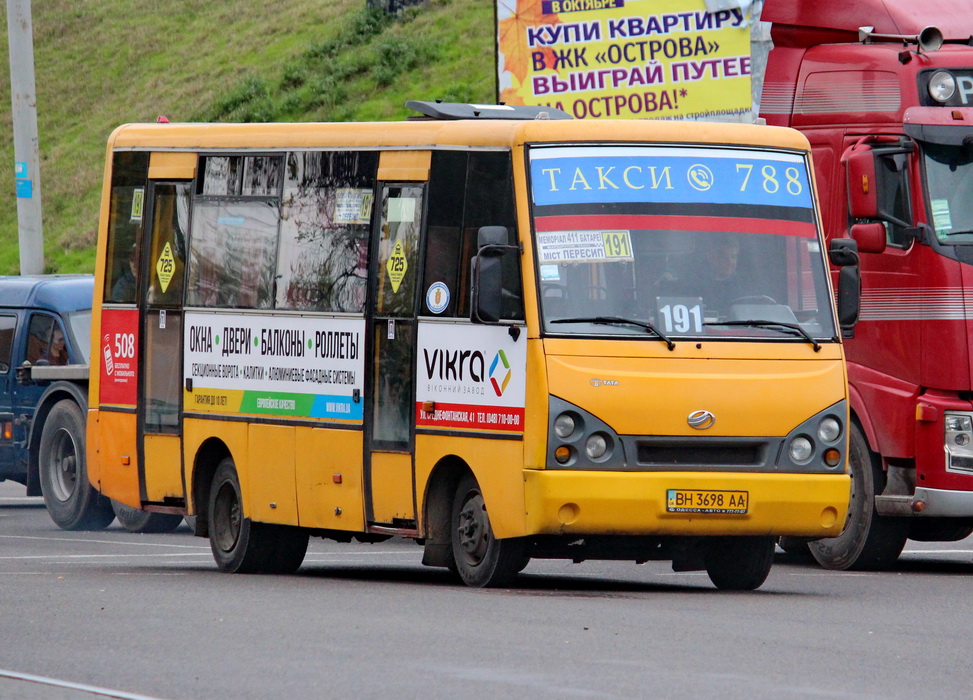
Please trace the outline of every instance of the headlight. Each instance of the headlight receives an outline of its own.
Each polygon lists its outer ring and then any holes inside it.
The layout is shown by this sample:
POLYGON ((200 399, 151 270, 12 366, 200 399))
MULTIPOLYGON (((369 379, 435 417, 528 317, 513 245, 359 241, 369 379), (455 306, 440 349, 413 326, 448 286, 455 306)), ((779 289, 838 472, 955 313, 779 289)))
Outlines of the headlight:
POLYGON ((937 71, 931 78, 928 87, 928 91, 931 97, 936 101, 940 103, 945 103, 954 95, 956 88, 956 83, 955 79, 949 72, 943 71, 937 71))
POLYGON ((825 417, 819 424, 817 431, 817 437, 823 442, 834 442, 841 434, 841 424, 835 418, 829 417, 825 417))
POLYGON ((609 440, 604 434, 598 433, 593 433, 587 440, 585 446, 585 450, 588 457, 593 460, 598 460, 605 456, 609 448, 609 440))
POLYGON ((952 432, 973 432, 973 419, 971 416, 962 414, 953 414, 947 413, 945 416, 945 426, 947 431, 952 432))
POLYGON ((562 413, 554 420, 554 429, 557 436, 563 439, 567 438, 573 434, 576 428, 576 423, 573 417, 567 413, 562 413))
POLYGON ((791 441, 789 449, 789 455, 793 462, 800 464, 808 462, 811 458, 813 454, 813 444, 807 437, 798 437, 791 441))

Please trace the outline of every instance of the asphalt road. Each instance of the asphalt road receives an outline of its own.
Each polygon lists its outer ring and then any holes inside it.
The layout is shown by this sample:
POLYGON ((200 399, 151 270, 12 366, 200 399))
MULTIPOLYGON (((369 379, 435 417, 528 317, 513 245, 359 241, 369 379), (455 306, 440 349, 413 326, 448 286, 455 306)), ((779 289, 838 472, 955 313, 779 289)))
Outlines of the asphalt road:
POLYGON ((0 698, 85 700, 95 697, 180 699, 185 698, 964 698, 972 696, 973 539, 955 543, 910 543, 895 570, 881 573, 832 572, 779 559, 764 586, 754 593, 719 593, 704 573, 673 573, 668 564, 531 562, 514 589, 473 590, 454 584, 446 572, 420 566, 421 548, 403 540, 371 545, 312 541, 305 563, 293 577, 228 575, 217 572, 206 540, 192 537, 185 528, 168 535, 133 535, 114 525, 104 532, 64 532, 55 527, 37 499, 24 499, 18 486, 0 483, 0 698))

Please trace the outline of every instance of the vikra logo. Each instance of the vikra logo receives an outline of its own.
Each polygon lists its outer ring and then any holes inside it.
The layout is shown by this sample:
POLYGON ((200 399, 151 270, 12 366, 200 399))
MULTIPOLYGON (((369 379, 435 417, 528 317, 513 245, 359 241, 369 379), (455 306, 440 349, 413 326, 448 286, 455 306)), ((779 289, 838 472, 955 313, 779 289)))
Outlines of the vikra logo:
POLYGON ((503 350, 497 352, 490 365, 489 372, 486 371, 486 361, 482 352, 475 350, 450 350, 439 348, 433 350, 423 349, 426 378, 430 380, 436 379, 443 381, 482 383, 489 379, 496 396, 502 396, 512 377, 510 364, 503 350))

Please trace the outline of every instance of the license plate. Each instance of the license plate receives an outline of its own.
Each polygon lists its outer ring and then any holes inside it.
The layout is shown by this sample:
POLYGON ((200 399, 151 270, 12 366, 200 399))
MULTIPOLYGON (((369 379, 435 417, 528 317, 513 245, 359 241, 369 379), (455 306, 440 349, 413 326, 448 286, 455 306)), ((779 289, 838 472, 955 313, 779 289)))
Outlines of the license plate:
POLYGON ((667 512, 674 513, 744 514, 748 513, 749 495, 746 491, 667 489, 667 512))

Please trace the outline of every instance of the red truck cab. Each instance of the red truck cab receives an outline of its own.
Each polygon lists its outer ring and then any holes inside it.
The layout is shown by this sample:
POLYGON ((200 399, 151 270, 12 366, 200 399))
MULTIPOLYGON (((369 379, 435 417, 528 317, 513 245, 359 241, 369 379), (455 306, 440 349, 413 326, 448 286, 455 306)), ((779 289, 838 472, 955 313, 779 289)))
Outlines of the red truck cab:
POLYGON ((769 56, 759 113, 769 124, 795 127, 811 142, 826 237, 858 240, 862 286, 860 321, 846 344, 850 385, 852 501, 848 524, 841 537, 809 543, 813 556, 827 568, 882 568, 897 559, 907 539, 942 541, 960 540, 973 532, 973 304, 973 3, 943 0, 817 0, 813 3, 767 0, 761 19, 772 23, 773 48, 769 56))

